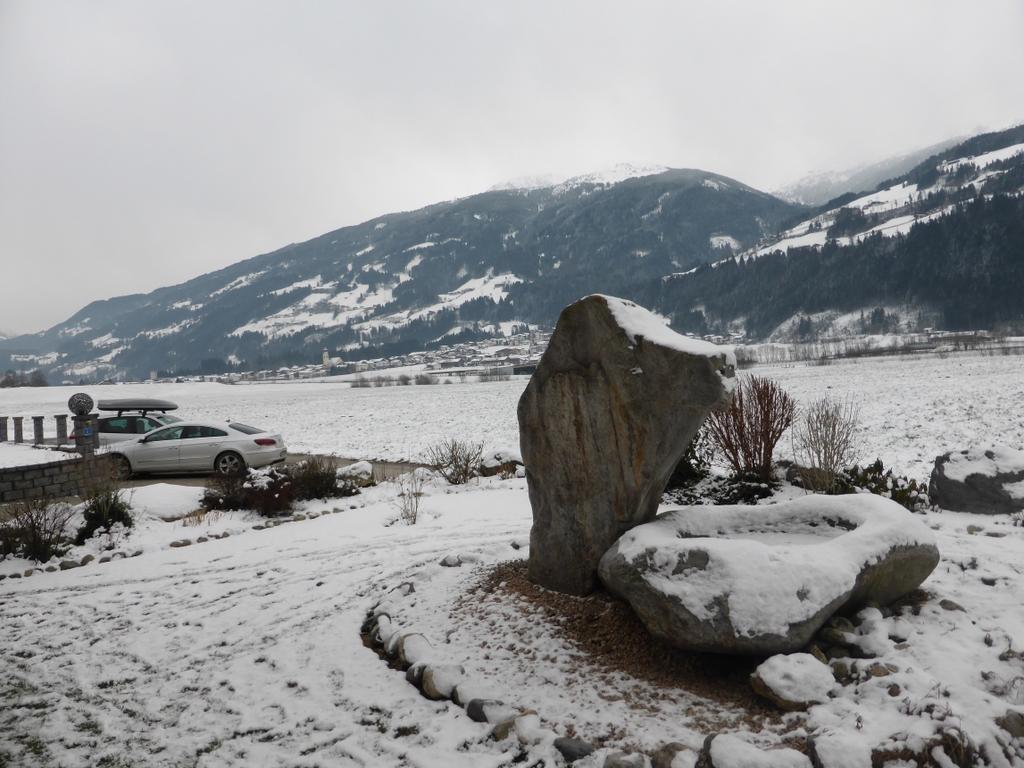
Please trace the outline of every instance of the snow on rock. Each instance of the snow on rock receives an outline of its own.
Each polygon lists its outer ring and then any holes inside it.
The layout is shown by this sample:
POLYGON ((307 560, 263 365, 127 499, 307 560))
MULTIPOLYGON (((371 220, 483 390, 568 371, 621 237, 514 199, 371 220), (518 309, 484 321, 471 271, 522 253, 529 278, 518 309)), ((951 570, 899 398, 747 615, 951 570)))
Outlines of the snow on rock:
POLYGON ((751 684, 756 692, 786 710, 802 710, 813 704, 818 704, 827 701, 829 692, 833 689, 835 682, 831 669, 812 655, 807 653, 796 653, 792 654, 776 654, 759 665, 751 677, 751 684))
POLYGON ((337 478, 344 482, 350 482, 361 487, 369 486, 373 481, 373 467, 371 463, 367 461, 358 461, 343 467, 338 468, 336 472, 337 478))
POLYGON ((946 453, 936 458, 934 468, 930 478, 929 495, 932 501, 947 509, 984 514, 1011 513, 1024 510, 1024 452, 1005 446, 995 446, 985 449, 974 448, 946 453))
POLYGON ((736 363, 735 355, 732 347, 721 346, 705 341, 684 336, 669 328, 664 318, 630 301, 615 297, 600 295, 606 302, 615 320, 635 345, 639 336, 652 343, 689 354, 710 357, 724 356, 728 365, 735 367, 736 363))
POLYGON ((762 750, 735 736, 728 734, 720 734, 711 739, 705 750, 710 768, 811 768, 811 762, 807 756, 795 750, 787 748, 768 750, 762 750))
POLYGON ((932 571, 940 559, 933 534, 924 523, 893 501, 865 494, 850 496, 810 496, 764 508, 745 506, 686 507, 669 511, 623 535, 601 559, 599 574, 608 589, 628 601, 652 634, 684 649, 724 653, 776 653, 801 649, 830 616, 841 608, 871 602, 886 604, 915 589, 932 571))

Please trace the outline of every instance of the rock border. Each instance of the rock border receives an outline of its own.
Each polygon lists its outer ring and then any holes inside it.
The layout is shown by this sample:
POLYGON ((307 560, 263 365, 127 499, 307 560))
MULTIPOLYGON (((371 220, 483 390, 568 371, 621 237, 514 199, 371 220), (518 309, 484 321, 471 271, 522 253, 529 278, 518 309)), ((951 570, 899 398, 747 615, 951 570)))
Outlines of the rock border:
MULTIPOLYGON (((392 668, 404 674, 407 681, 416 688, 424 698, 434 701, 449 701, 463 709, 470 720, 490 725, 489 738, 498 741, 514 737, 523 748, 549 743, 569 765, 596 752, 600 749, 590 741, 559 735, 541 724, 541 717, 537 710, 521 704, 512 704, 482 695, 481 687, 468 678, 461 663, 431 661, 430 654, 435 645, 422 633, 397 624, 392 615, 398 602, 417 591, 413 581, 404 581, 389 589, 368 611, 360 630, 364 644, 392 668)), ((651 753, 613 750, 605 755, 601 768, 670 768, 677 755, 686 751, 693 755, 697 765, 711 765, 709 751, 714 738, 722 734, 709 734, 698 752, 678 742, 667 742, 651 753)), ((450 554, 439 560, 438 565, 452 567, 454 560, 473 562, 463 557, 450 554)), ((771 753, 751 745, 751 749, 756 749, 767 754, 771 753)))

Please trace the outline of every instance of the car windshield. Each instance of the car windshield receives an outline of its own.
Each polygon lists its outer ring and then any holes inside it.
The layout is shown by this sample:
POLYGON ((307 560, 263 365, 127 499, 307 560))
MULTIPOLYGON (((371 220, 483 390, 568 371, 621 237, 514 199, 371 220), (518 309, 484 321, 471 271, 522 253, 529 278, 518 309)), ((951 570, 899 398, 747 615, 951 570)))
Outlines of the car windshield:
POLYGON ((238 431, 250 435, 265 432, 265 430, 247 425, 237 422, 231 422, 229 426, 238 431))

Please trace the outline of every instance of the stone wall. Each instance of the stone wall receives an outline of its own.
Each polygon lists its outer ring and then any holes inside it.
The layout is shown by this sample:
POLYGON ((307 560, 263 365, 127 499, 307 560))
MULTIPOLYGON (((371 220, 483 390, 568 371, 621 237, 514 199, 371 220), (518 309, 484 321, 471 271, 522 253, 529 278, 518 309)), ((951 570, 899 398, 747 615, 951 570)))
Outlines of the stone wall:
POLYGON ((109 476, 113 469, 110 459, 102 455, 86 458, 78 457, 45 463, 16 467, 0 468, 0 502, 10 502, 48 497, 55 498, 80 495, 88 483, 102 477, 109 476))

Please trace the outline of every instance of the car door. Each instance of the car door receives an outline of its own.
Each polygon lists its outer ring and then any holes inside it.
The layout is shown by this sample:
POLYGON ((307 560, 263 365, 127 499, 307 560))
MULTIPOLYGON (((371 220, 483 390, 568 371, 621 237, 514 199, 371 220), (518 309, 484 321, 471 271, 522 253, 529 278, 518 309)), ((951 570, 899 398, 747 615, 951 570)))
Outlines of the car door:
POLYGON ((134 469, 141 472, 152 471, 177 471, 179 463, 180 437, 184 427, 174 426, 152 432, 135 445, 130 458, 134 469))
POLYGON ((226 431, 207 426, 193 426, 185 427, 180 440, 179 467, 182 471, 207 471, 212 470, 214 461, 228 435, 226 431))
POLYGON ((134 417, 128 416, 119 416, 117 417, 103 417, 98 420, 98 427, 99 441, 101 445, 107 445, 135 438, 133 430, 134 417))

